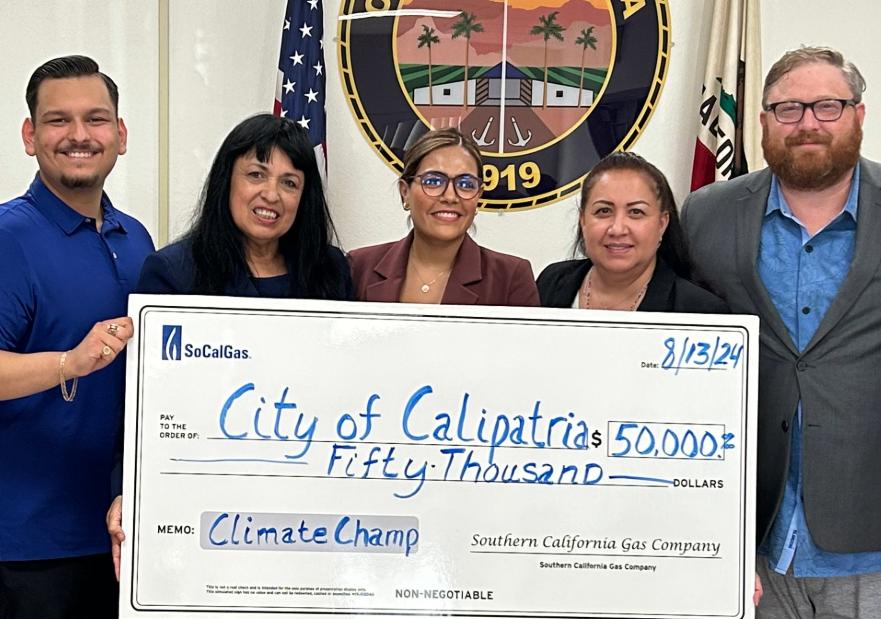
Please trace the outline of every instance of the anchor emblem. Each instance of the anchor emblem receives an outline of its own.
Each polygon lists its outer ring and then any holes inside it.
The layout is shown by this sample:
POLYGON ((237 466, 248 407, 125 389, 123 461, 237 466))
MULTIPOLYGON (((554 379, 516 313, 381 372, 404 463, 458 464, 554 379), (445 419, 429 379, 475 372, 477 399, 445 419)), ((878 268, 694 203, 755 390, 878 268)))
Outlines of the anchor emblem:
POLYGON ((472 137, 477 145, 481 147, 489 146, 495 143, 496 140, 487 141, 487 135, 494 118, 493 116, 490 116, 483 130, 481 135, 478 137, 476 130, 472 130, 472 137))
POLYGON ((531 130, 527 130, 528 136, 524 137, 520 129, 515 117, 512 116, 511 119, 517 138, 516 142, 509 139, 507 141, 509 145, 517 147, 521 147, 526 145, 530 141, 533 134, 531 130))

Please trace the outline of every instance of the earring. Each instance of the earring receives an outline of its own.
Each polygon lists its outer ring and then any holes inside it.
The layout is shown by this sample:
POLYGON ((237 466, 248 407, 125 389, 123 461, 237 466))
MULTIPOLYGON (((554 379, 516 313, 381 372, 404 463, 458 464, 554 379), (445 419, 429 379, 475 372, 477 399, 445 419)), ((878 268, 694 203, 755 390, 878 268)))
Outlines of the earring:
POLYGON ((403 202, 402 205, 403 210, 406 211, 410 211, 410 209, 409 205, 405 202, 403 202))

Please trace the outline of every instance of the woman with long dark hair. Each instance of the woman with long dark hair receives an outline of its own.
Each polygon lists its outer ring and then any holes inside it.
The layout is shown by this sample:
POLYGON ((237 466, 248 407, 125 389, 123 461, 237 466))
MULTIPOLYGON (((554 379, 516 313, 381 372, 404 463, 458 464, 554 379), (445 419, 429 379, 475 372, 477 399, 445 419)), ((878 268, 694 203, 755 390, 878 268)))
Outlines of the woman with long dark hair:
POLYGON ((247 119, 234 128, 221 145, 206 180, 193 226, 181 239, 147 258, 136 290, 142 293, 223 295, 331 299, 349 299, 352 295, 351 277, 342 252, 331 244, 334 228, 329 214, 313 149, 306 132, 293 121, 262 113, 247 119))
MULTIPOLYGON (((246 119, 234 128, 221 145, 206 180, 193 226, 180 240, 147 257, 136 289, 139 293, 220 295, 229 296, 346 300, 352 298, 353 290, 348 264, 342 252, 330 243, 334 230, 327 206, 313 148, 304 130, 290 120, 263 114, 246 119)), ((124 538, 121 522, 121 488, 117 488, 117 494, 106 516, 118 579, 120 546, 124 538)))

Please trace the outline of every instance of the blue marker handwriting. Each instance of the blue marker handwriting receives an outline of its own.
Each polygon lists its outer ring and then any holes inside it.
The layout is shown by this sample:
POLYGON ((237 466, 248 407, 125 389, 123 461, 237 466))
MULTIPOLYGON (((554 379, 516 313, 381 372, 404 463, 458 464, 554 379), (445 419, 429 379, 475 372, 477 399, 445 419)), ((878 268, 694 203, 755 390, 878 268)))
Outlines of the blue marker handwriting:
POLYGON ((237 440, 250 439, 293 441, 301 442, 298 452, 286 454, 285 458, 294 460, 304 457, 310 449, 316 430, 318 418, 296 411, 297 405, 286 400, 290 389, 285 387, 277 401, 273 402, 274 413, 262 410, 267 404, 265 397, 250 393, 255 390, 255 384, 249 382, 236 389, 226 400, 221 409, 218 421, 221 433, 228 439, 237 440), (255 397, 259 404, 255 405, 255 397))
POLYGON ((735 449, 735 434, 729 431, 721 424, 690 424, 655 422, 633 422, 609 421, 609 457, 642 457, 668 459, 724 459, 726 451, 735 449))
POLYGON ((496 448, 507 445, 546 448, 564 447, 570 449, 587 449, 598 446, 602 443, 601 433, 595 429, 593 433, 585 420, 577 418, 574 412, 570 411, 565 415, 547 417, 541 414, 541 400, 535 400, 531 413, 509 415, 504 412, 492 413, 483 407, 478 415, 471 409, 469 392, 464 393, 458 411, 436 411, 437 405, 433 406, 429 397, 434 389, 428 384, 416 390, 406 403, 402 417, 402 432, 407 439, 416 443, 432 440, 459 444, 476 443, 489 446, 488 462, 493 463, 496 448))
POLYGON ((686 337, 680 340, 672 336, 664 339, 664 357, 661 363, 661 367, 666 370, 672 370, 677 374, 682 370, 716 370, 737 369, 745 345, 734 342, 724 341, 720 336, 703 338, 693 337, 686 337))
POLYGON ((202 547, 208 549, 241 550, 321 550, 339 552, 397 552, 408 556, 417 550, 419 539, 419 529, 415 518, 371 516, 365 521, 362 517, 347 515, 321 515, 273 514, 230 512, 209 513, 203 515, 209 517, 210 524, 202 537, 202 547))
MULTIPOLYGON (((223 439, 282 442, 287 452, 279 462, 302 462, 316 443, 326 444, 327 461, 320 475, 330 478, 392 481, 393 495, 404 500, 419 494, 427 481, 518 484, 593 485, 614 477, 645 481, 649 478, 607 475, 595 458, 562 457, 559 450, 583 452, 601 447, 605 434, 569 409, 562 414, 544 414, 541 399, 531 399, 521 411, 502 411, 475 404, 471 394, 464 391, 450 408, 448 398, 441 398, 429 383, 418 387, 401 400, 402 406, 392 418, 396 423, 383 431, 379 440, 373 438, 384 417, 381 395, 371 392, 362 410, 351 410, 323 416, 332 432, 319 432, 319 415, 304 413, 291 398, 291 387, 283 386, 277 398, 259 394, 253 382, 246 382, 232 391, 219 410, 218 425, 223 439), (548 458, 536 455, 546 450, 548 458), (414 446, 428 450, 414 452, 414 446), (389 435, 397 429, 399 436, 389 435)), ((725 451, 734 448, 734 436, 721 425, 608 421, 608 458, 647 457, 689 459, 724 459, 725 451)), ((728 359, 736 365, 740 351, 728 359)))

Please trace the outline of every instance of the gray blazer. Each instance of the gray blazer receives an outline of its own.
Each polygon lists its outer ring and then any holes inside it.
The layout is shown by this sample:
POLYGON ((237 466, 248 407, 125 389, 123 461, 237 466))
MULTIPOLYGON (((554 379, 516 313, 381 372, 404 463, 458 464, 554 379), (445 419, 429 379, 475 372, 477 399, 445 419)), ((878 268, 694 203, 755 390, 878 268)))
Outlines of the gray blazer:
POLYGON ((814 542, 824 550, 843 553, 881 550, 881 271, 881 164, 862 159, 855 252, 851 267, 838 293, 809 344, 799 354, 756 270, 761 227, 770 189, 771 173, 765 170, 703 188, 688 196, 683 207, 683 221, 698 277, 726 301, 733 313, 756 314, 761 318, 757 494, 757 534, 759 542, 765 539, 782 500, 790 452, 790 432, 799 399, 803 407, 803 493, 806 516, 814 542))

